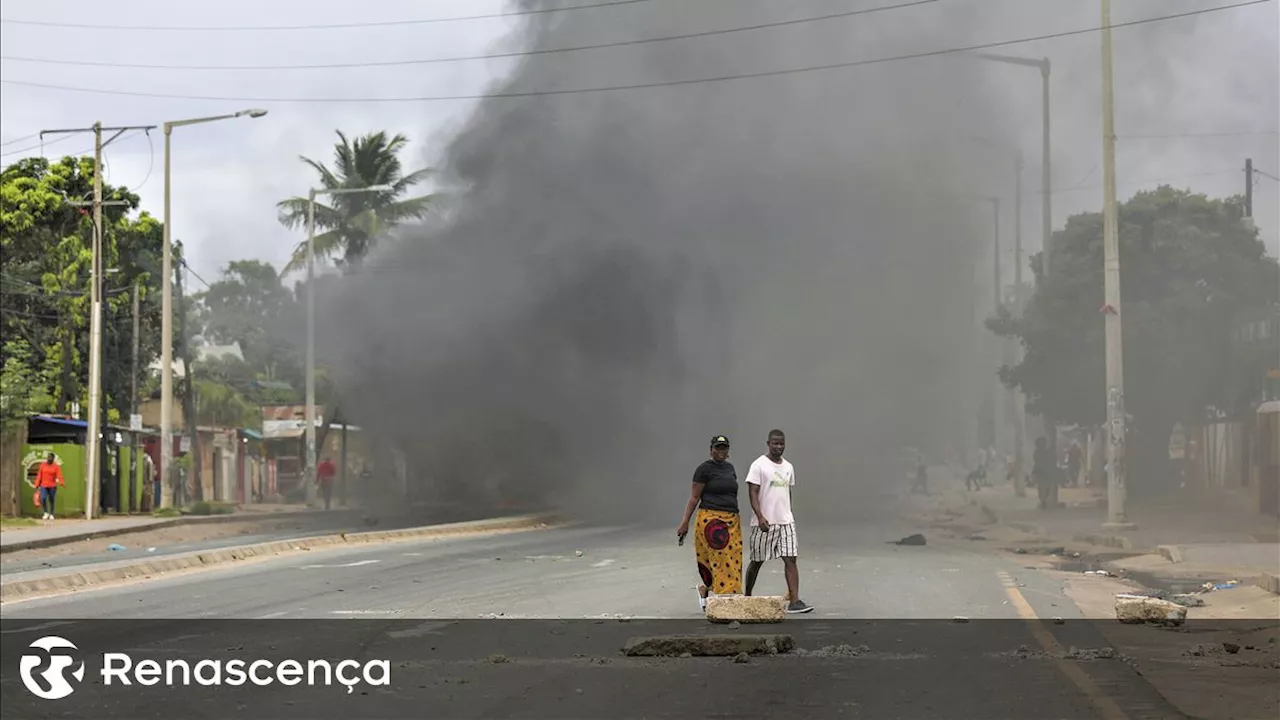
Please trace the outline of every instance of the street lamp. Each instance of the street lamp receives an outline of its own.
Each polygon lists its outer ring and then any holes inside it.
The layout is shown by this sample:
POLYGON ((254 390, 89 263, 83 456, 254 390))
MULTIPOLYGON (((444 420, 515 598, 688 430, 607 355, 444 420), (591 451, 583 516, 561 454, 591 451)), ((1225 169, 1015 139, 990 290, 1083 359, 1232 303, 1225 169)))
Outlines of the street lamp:
POLYGON ((305 376, 306 390, 305 408, 306 468, 305 475, 307 504, 311 505, 315 498, 316 445, 315 390, 315 281, 314 271, 315 205, 317 195, 334 196, 363 193, 390 192, 395 189, 388 185, 376 185, 366 187, 344 188, 311 188, 308 193, 306 265, 307 271, 307 308, 306 329, 307 339, 305 376))
MULTIPOLYGON (((265 109, 249 109, 230 114, 166 122, 163 126, 164 138, 164 206, 162 268, 162 337, 161 360, 162 364, 161 413, 161 455, 160 470, 161 482, 167 485, 172 464, 173 391, 172 384, 173 315, 172 304, 172 282, 173 276, 171 234, 171 137, 173 128, 242 117, 259 118, 267 114, 265 109)), ((162 506, 172 507, 175 499, 173 490, 162 494, 162 506)))

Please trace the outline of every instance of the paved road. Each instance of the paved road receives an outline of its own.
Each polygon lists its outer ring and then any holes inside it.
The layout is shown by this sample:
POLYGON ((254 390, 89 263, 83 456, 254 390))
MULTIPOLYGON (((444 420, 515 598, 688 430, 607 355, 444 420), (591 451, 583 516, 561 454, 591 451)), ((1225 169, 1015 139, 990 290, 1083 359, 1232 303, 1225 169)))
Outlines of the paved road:
MULTIPOLYGON (((260 522, 263 531, 218 538, 185 542, 152 544, 145 531, 82 542, 96 548, 93 552, 69 554, 54 554, 45 549, 13 552, 0 556, 0 575, 7 580, 15 574, 148 558, 290 539, 297 539, 341 532, 358 532, 376 530, 388 530, 448 522, 459 522, 490 517, 494 514, 475 511, 469 514, 452 510, 448 516, 419 513, 412 517, 389 517, 381 519, 376 526, 367 526, 359 513, 338 512, 331 515, 320 513, 288 519, 246 517, 242 522, 249 528, 260 522), (107 551, 113 543, 125 547, 122 551, 107 551)), ((200 523, 172 528, 180 532, 200 533, 202 527, 200 523)), ((210 525, 207 529, 216 530, 218 525, 210 525)))
MULTIPOLYGON (((96 686, 80 697, 101 717, 166 717, 200 708, 210 718, 239 707, 250 717, 418 717, 429 706, 432 717, 778 717, 1100 717, 1099 707, 1115 710, 1109 717, 1179 717, 1131 667, 1116 659, 1071 663, 1047 656, 1027 623, 1018 621, 1021 597, 1041 617, 1062 616, 1066 625, 1035 625, 1065 647, 1094 648, 1106 645, 1061 592, 1060 581, 1002 558, 941 541, 921 548, 885 544, 914 530, 891 522, 862 519, 845 528, 809 529, 801 535, 803 594, 818 610, 767 630, 791 633, 804 653, 755 658, 740 664, 725 658, 624 658, 618 650, 632 635, 708 632, 697 611, 691 548, 676 546, 671 529, 579 527, 479 538, 397 543, 302 554, 122 587, 3 605, 4 695, 25 698, 10 664, 39 633, 60 633, 86 650, 125 648, 140 658, 227 656, 351 657, 388 659, 393 672, 391 687, 319 688, 190 688, 170 692, 96 686), (950 623, 959 614, 975 622, 950 623)), ((762 574, 763 591, 781 593, 784 586, 779 566, 762 574)), ((714 628, 718 632, 742 633, 754 630, 714 628)))

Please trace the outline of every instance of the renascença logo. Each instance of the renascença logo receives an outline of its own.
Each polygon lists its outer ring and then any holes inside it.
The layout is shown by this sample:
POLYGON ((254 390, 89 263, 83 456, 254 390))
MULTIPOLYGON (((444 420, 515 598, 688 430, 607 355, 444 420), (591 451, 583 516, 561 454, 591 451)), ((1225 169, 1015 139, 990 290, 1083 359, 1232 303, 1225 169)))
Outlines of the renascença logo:
MULTIPOLYGON (((350 659, 333 662, 325 660, 310 660, 304 663, 290 658, 276 662, 263 659, 247 660, 238 658, 226 660, 202 659, 194 662, 178 659, 160 661, 152 659, 136 660, 127 653, 103 653, 99 673, 104 686, 116 685, 149 687, 163 684, 168 687, 197 685, 204 686, 266 686, 278 683, 287 686, 303 684, 310 686, 339 684, 346 687, 348 695, 361 683, 376 686, 390 686, 390 663, 386 660, 370 660, 363 663, 350 659)), ((23 684, 36 696, 50 701, 70 696, 76 689, 66 678, 68 668, 75 667, 70 674, 78 683, 84 680, 85 664, 66 653, 54 654, 55 649, 78 650, 77 646, 61 637, 45 636, 29 646, 45 652, 24 654, 19 662, 23 684), (34 671, 47 664, 48 668, 39 673, 34 671)))
POLYGON ((77 646, 62 637, 54 636, 45 636, 31 643, 29 649, 44 651, 38 654, 28 652, 20 658, 20 676, 27 689, 36 696, 48 700, 55 700, 67 697, 75 691, 75 687, 67 679, 67 670, 73 668, 70 673, 77 683, 83 681, 86 665, 67 652, 54 653, 58 650, 78 651, 77 646), (47 664, 47 668, 37 674, 36 669, 47 664))

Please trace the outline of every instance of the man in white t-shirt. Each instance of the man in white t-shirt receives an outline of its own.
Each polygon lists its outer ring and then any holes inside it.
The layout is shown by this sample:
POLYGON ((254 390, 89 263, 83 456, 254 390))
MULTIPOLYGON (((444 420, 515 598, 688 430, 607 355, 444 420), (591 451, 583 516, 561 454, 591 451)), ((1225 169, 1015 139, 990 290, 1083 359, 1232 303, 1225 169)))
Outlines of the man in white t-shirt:
POLYGON ((779 558, 783 560, 788 593, 788 613, 807 613, 814 609, 799 598, 798 544, 791 504, 791 489, 795 483, 794 467, 782 456, 785 449, 785 435, 780 429, 770 431, 767 442, 768 452, 753 462, 746 476, 753 512, 751 537, 749 542, 750 558, 744 594, 751 596, 760 568, 766 561, 779 558))

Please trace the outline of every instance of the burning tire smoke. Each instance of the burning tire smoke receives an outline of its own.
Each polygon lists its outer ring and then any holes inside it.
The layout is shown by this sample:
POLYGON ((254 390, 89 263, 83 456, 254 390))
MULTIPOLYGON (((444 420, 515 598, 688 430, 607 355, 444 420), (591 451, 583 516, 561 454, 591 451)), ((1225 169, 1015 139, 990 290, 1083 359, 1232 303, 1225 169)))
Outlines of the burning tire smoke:
MULTIPOLYGON (((729 435, 740 470, 760 451, 771 427, 785 428, 798 475, 800 511, 840 518, 862 489, 902 480, 883 476, 884 460, 903 445, 939 448, 962 437, 972 408, 975 270, 990 233, 988 209, 971 192, 974 180, 963 138, 970 131, 1003 138, 1002 120, 975 63, 943 58, 764 78, 640 89, 485 100, 450 146, 443 169, 458 190, 447 221, 384 243, 364 270, 343 278, 320 312, 323 359, 340 370, 344 415, 406 452, 412 477, 446 498, 473 499, 489 492, 624 521, 652 516, 672 523, 712 434, 729 435)), ((516 93, 682 80, 854 60, 955 45, 965 40, 968 9, 940 4, 823 22, 680 41, 530 57, 497 90, 516 93)), ((655 2, 535 16, 520 41, 529 48, 552 48, 740 26, 849 9, 845 2, 655 2)))

